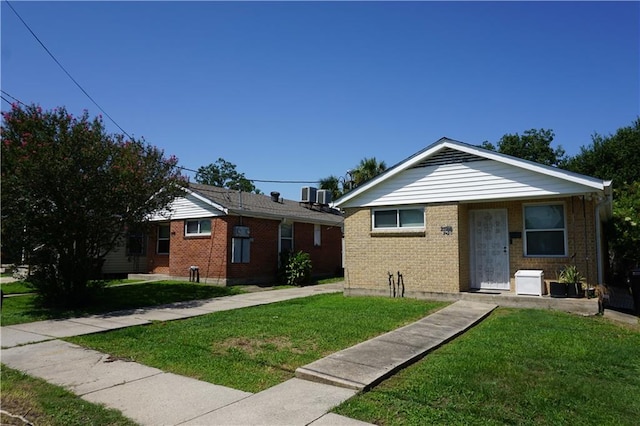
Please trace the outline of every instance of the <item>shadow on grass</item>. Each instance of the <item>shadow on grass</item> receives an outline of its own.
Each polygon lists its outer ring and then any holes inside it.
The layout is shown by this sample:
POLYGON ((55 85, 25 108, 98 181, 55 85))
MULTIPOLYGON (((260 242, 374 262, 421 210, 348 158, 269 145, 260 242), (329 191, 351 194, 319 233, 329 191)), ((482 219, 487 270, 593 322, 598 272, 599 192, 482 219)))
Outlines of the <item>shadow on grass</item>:
POLYGON ((107 287, 99 291, 94 302, 81 308, 73 309, 59 309, 43 307, 37 296, 29 295, 8 298, 4 299, 0 318, 2 326, 49 319, 68 318, 155 306, 173 304, 174 307, 189 307, 198 306, 202 300, 243 293, 242 289, 190 283, 160 281, 156 282, 114 287, 107 287))

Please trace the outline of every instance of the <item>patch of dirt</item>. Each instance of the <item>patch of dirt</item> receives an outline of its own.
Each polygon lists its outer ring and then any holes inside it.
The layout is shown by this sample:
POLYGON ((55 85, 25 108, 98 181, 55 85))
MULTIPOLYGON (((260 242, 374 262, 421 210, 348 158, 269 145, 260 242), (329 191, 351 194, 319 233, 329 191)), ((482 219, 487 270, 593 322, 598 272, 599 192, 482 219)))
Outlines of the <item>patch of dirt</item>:
POLYGON ((272 348, 275 350, 288 350, 296 354, 304 353, 304 350, 293 346, 293 345, 289 338, 282 336, 277 337, 272 337, 264 339, 252 339, 244 337, 235 337, 229 338, 219 343, 214 343, 212 350, 214 354, 225 354, 232 348, 241 350, 250 355, 255 355, 262 351, 272 348))
POLYGON ((19 425, 24 426, 28 424, 39 424, 39 420, 43 418, 43 414, 38 411, 36 407, 26 394, 24 399, 14 395, 2 395, 2 399, 1 404, 2 410, 15 416, 21 416, 31 423, 26 423, 20 419, 15 417, 12 417, 3 413, 0 413, 0 425, 19 425))

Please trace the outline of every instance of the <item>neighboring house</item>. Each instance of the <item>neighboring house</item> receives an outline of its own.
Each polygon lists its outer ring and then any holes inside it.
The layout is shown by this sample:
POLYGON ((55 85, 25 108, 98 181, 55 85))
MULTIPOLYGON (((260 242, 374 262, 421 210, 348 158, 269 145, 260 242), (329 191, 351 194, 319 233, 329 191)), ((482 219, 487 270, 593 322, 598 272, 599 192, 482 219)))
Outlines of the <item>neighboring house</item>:
POLYGON ((152 219, 152 226, 147 239, 145 272, 188 278, 192 266, 198 267, 200 280, 221 285, 272 282, 276 279, 281 253, 303 251, 310 254, 314 276, 332 276, 342 272, 342 260, 341 251, 343 218, 339 211, 316 203, 306 203, 281 199, 276 192, 269 196, 192 183, 187 189, 186 195, 175 200, 167 211, 157 213, 152 219))
POLYGON ((406 296, 428 297, 430 293, 454 293, 476 289, 515 291, 513 278, 518 270, 542 270, 547 285, 565 265, 575 263, 589 284, 603 283, 607 257, 602 225, 612 214, 611 183, 490 151, 443 137, 436 142, 336 200, 333 206, 345 212, 345 291, 349 294, 389 294, 389 274, 402 273, 406 296))

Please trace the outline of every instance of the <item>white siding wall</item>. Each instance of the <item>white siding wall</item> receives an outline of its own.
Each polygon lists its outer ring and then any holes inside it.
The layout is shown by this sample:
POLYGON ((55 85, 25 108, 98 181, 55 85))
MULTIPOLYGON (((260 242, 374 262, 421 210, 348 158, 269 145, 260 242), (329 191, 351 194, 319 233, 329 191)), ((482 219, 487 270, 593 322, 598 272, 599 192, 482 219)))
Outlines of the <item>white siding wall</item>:
POLYGON ((147 272, 147 260, 146 256, 140 256, 136 257, 132 256, 127 256, 126 249, 126 242, 123 240, 119 246, 107 254, 103 265, 102 272, 106 274, 113 273, 142 273, 147 272))
POLYGON ((170 212, 164 211, 153 215, 151 219, 153 221, 158 221, 175 220, 193 218, 202 218, 220 216, 224 215, 224 212, 218 210, 200 199, 195 197, 191 194, 189 194, 185 197, 179 197, 170 205, 170 212))
POLYGON ((538 197, 582 193, 593 191, 584 186, 561 179, 544 175, 520 168, 490 160, 425 167, 407 170, 367 191, 360 196, 346 203, 343 207, 348 207, 352 205, 365 206, 398 205, 403 204, 445 202, 538 197))

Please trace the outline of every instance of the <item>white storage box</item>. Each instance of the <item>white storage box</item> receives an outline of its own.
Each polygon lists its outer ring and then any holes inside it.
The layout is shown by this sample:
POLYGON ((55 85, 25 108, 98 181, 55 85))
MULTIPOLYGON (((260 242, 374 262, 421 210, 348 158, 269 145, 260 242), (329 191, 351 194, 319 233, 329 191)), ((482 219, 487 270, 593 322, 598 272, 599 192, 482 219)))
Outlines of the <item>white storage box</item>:
POLYGON ((515 278, 516 294, 521 295, 534 295, 541 296, 545 293, 544 275, 544 271, 540 270, 518 270, 515 274, 515 278))

